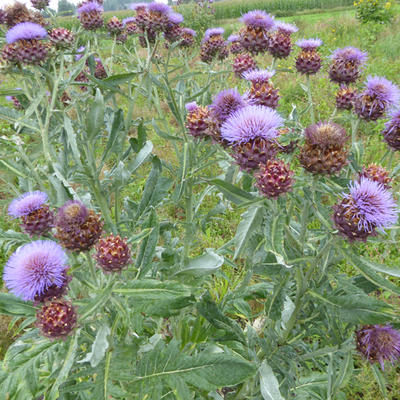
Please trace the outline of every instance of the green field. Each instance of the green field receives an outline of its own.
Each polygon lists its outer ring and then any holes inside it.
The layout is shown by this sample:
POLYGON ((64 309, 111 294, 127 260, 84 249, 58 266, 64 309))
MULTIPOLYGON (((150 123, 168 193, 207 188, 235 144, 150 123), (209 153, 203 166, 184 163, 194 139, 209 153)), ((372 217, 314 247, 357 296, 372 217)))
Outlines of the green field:
MULTIPOLYGON (((400 20, 399 16, 390 26, 372 27, 368 25, 362 26, 356 21, 353 10, 347 9, 353 2, 346 0, 271 0, 267 1, 255 0, 232 0, 215 3, 217 26, 224 26, 226 36, 237 31, 240 25, 237 19, 241 14, 255 8, 261 8, 278 16, 283 16, 283 20, 296 24, 300 28, 296 38, 320 37, 324 42, 321 52, 325 60, 325 66, 321 72, 312 78, 312 90, 315 98, 318 121, 328 119, 332 113, 335 91, 337 87, 329 82, 327 72, 328 58, 333 49, 350 45, 368 51, 369 59, 360 82, 369 74, 384 76, 400 86, 400 20), (321 12, 321 10, 340 7, 347 8, 321 12), (316 10, 306 15, 304 10, 316 10)), ((304 92, 290 70, 294 64, 296 49, 289 58, 275 66, 286 71, 278 74, 274 80, 274 85, 280 89, 281 99, 279 111, 286 115, 291 111, 292 103, 301 104, 304 99, 304 92)), ((240 214, 233 209, 226 212, 223 219, 215 220, 199 238, 199 251, 208 247, 214 247, 225 242, 234 235, 240 214)), ((360 359, 357 363, 357 380, 349 383, 346 392, 349 400, 383 400, 371 370, 360 359)), ((365 144, 371 149, 369 162, 380 163, 386 151, 386 147, 380 135, 383 125, 381 121, 377 123, 362 123, 360 130, 365 144)), ((377 261, 384 261, 388 265, 398 265, 400 251, 390 244, 388 246, 369 244, 360 246, 361 250, 377 261)), ((393 400, 399 399, 400 392, 399 367, 384 372, 390 382, 387 398, 393 400)), ((152 132, 149 136, 155 145, 155 152, 161 152, 164 159, 173 158, 172 150, 166 147, 162 140, 152 132)), ((213 88, 215 93, 225 87, 238 87, 242 92, 246 84, 230 74, 228 80, 221 81, 218 87, 213 88)), ((0 356, 10 339, 7 335, 7 319, 0 320, 0 356)), ((11 194, 7 188, 0 181, 0 207, 4 216, 11 194)), ((149 116, 155 111, 147 107, 145 99, 139 99, 135 114, 149 116)), ((75 17, 58 18, 60 24, 69 28, 78 24, 75 17)), ((267 67, 271 61, 270 56, 258 56, 257 61, 260 68, 267 67)), ((123 18, 132 14, 128 11, 107 13, 106 20, 113 15, 123 18)), ((9 127, 1 121, 0 125, 1 135, 6 135, 10 133, 9 127)), ((216 204, 216 198, 206 204, 205 212, 211 210, 216 204)), ((170 218, 174 215, 179 219, 179 210, 165 210, 170 218)), ((110 50, 110 40, 104 42, 103 48, 106 56, 110 50)), ((126 192, 135 198, 137 188, 129 187, 126 192)), ((348 121, 338 116, 335 121, 348 127, 348 121)), ((218 66, 219 69, 229 68, 232 58, 227 62, 218 66)), ((0 261, 2 265, 8 254, 0 251, 0 261)), ((9 227, 9 221, 1 221, 0 228, 9 227)), ((17 87, 19 82, 6 82, 9 87, 17 87)), ((351 274, 351 267, 343 264, 343 269, 351 274)), ((399 155, 392 162, 392 166, 399 162, 399 155)), ((212 290, 219 291, 218 281, 212 290)), ((389 298, 390 302, 398 303, 398 299, 389 298)), ((395 182, 394 189, 399 189, 399 182, 395 182)))

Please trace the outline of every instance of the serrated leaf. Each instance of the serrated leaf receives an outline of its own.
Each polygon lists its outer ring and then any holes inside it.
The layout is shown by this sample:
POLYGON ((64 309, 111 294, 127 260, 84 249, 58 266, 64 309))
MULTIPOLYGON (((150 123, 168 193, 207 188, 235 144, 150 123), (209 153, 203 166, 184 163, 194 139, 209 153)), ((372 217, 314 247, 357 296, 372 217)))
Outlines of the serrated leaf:
POLYGON ((144 163, 151 153, 153 149, 153 145, 151 141, 149 140, 148 140, 138 153, 134 161, 127 166, 127 169, 131 175, 133 173, 144 163))
POLYGON ((27 302, 20 299, 16 297, 10 293, 0 293, 0 314, 15 316, 20 316, 25 317, 34 316, 36 311, 31 302, 27 302))

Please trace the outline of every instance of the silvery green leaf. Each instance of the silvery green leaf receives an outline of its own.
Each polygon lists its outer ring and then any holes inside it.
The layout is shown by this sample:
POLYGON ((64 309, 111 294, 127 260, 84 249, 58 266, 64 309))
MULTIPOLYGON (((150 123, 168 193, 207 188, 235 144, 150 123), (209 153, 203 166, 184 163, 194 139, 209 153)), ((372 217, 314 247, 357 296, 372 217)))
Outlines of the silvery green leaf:
POLYGON ((111 331, 108 325, 104 323, 99 329, 97 333, 94 341, 92 347, 91 352, 87 353, 86 357, 83 359, 78 361, 79 363, 90 362, 92 367, 96 367, 101 361, 103 359, 107 349, 108 349, 109 345, 107 338, 111 331))
POLYGON ((260 389, 264 400, 286 400, 282 396, 279 389, 279 384, 277 378, 276 378, 272 369, 264 359, 259 369, 260 379, 260 389))

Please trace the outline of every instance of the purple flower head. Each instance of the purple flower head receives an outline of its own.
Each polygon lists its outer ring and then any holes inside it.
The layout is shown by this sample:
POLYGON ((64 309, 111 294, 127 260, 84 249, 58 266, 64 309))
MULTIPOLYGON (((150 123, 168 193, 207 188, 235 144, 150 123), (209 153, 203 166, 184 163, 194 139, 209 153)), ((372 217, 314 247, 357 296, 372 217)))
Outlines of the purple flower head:
POLYGON ((122 21, 123 25, 126 26, 126 24, 133 23, 137 22, 136 21, 135 17, 126 17, 128 18, 124 18, 122 21))
POLYGON ((195 32, 193 29, 189 28, 182 28, 182 33, 184 33, 190 35, 194 37, 197 36, 196 30, 195 32))
POLYGON ((363 94, 369 96, 381 103, 392 106, 398 103, 400 98, 400 91, 398 87, 390 81, 383 77, 374 76, 368 76, 366 83, 366 90, 363 94))
POLYGON ((185 105, 185 107, 188 112, 192 112, 198 108, 198 106, 196 102, 197 101, 192 101, 194 102, 190 102, 185 105))
POLYGON ((237 144, 246 143, 257 138, 272 140, 278 136, 278 128, 282 125, 283 120, 275 110, 264 106, 253 105, 249 105, 233 113, 223 124, 221 128, 221 134, 222 138, 231 143, 237 144))
POLYGON ((93 11, 95 11, 101 13, 104 11, 103 8, 100 4, 95 1, 91 1, 91 2, 84 3, 82 6, 77 9, 77 14, 79 15, 92 12, 93 11))
POLYGON ((13 96, 8 95, 5 97, 7 101, 13 101, 13 96))
POLYGON ((299 30, 298 29, 295 25, 287 23, 281 21, 277 21, 274 26, 274 30, 281 32, 288 35, 295 33, 299 30))
POLYGON ((32 192, 28 192, 13 200, 10 204, 8 208, 8 214, 14 218, 18 218, 23 216, 28 215, 34 211, 42 207, 43 204, 47 202, 48 198, 47 194, 43 192, 37 191, 32 192))
POLYGON ((167 16, 169 22, 173 24, 177 25, 183 22, 184 18, 180 13, 172 12, 170 12, 167 16))
POLYGON ((59 210, 56 219, 56 225, 66 228, 77 226, 81 226, 87 219, 89 212, 87 208, 84 204, 79 201, 75 200, 70 200, 65 203, 59 210))
POLYGON ((396 203, 393 198, 391 192, 385 189, 383 185, 369 179, 362 177, 359 181, 355 181, 349 186, 350 190, 350 194, 345 194, 344 198, 350 200, 346 206, 352 209, 352 216, 358 220, 358 229, 370 232, 375 228, 384 228, 393 225, 397 220, 398 211, 396 203))
POLYGON ((27 244, 17 249, 10 257, 4 268, 3 278, 8 289, 15 295, 26 301, 33 300, 36 295, 41 295, 50 285, 62 286, 65 279, 65 271, 67 268, 67 256, 61 247, 56 242, 47 240, 45 241, 39 240, 27 244))
POLYGON ((253 83, 264 83, 268 81, 271 77, 275 75, 275 70, 269 71, 271 70, 262 70, 252 69, 254 70, 250 70, 243 72, 242 76, 244 79, 253 83))
POLYGON ((155 2, 154 2, 147 4, 147 9, 151 12, 156 12, 161 14, 164 15, 170 12, 171 10, 171 9, 167 4, 155 2))
POLYGON ((240 36, 236 34, 232 34, 228 37, 227 41, 231 43, 238 42, 240 41, 240 36))
POLYGON ((130 4, 129 8, 136 11, 136 10, 141 9, 147 9, 148 3, 138 2, 140 3, 134 3, 130 4))
POLYGON ((228 89, 224 90, 217 94, 211 106, 212 111, 217 120, 221 122, 225 122, 229 116, 233 113, 246 106, 245 102, 239 92, 235 89, 228 89))
POLYGON ((315 39, 302 39, 297 41, 296 44, 298 46, 303 50, 308 51, 314 50, 323 44, 322 40, 317 38, 315 39))
POLYGON ((384 370, 384 361, 389 361, 392 363, 396 362, 400 357, 400 331, 394 329, 389 325, 384 326, 382 325, 367 325, 356 331, 357 343, 357 348, 371 363, 376 362, 380 363, 382 370, 384 370))
POLYGON ((331 58, 334 60, 342 60, 346 62, 349 61, 353 62, 358 65, 364 64, 368 57, 367 52, 363 52, 357 48, 350 46, 346 47, 337 49, 332 53, 331 58))
POLYGON ((204 37, 203 41, 207 41, 209 39, 213 36, 222 35, 224 32, 225 31, 224 28, 220 27, 216 27, 218 28, 210 28, 205 31, 204 37))
POLYGON ((399 109, 393 110, 391 111, 390 115, 390 119, 389 121, 385 123, 385 130, 389 133, 395 130, 396 131, 400 131, 400 107, 399 109))
POLYGON ((242 16, 241 21, 242 22, 246 25, 253 28, 261 28, 268 31, 272 29, 274 25, 274 17, 264 11, 260 10, 254 10, 247 13, 242 16))
POLYGON ((19 40, 23 40, 42 39, 47 36, 47 31, 40 25, 35 23, 29 22, 23 22, 16 25, 9 30, 6 34, 6 40, 8 44, 13 43, 19 40))

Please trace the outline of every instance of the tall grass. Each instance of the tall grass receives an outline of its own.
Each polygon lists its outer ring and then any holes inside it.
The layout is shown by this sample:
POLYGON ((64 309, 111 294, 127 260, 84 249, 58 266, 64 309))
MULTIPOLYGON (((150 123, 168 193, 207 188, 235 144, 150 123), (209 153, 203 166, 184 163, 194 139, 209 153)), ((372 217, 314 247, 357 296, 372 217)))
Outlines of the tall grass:
POLYGON ((325 9, 330 9, 340 7, 347 7, 353 5, 353 0, 244 0, 224 0, 214 4, 216 12, 215 15, 217 19, 237 18, 249 11, 256 9, 264 10, 270 12, 279 17, 293 15, 300 12, 304 12, 304 10, 325 9))

